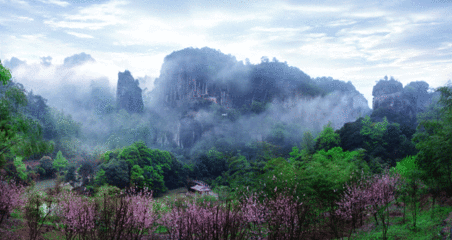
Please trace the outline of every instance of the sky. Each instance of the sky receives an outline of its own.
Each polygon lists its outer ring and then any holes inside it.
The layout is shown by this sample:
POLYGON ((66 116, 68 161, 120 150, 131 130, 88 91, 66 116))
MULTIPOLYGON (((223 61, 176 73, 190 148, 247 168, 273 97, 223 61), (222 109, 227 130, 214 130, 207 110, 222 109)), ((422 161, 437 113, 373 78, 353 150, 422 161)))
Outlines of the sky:
POLYGON ((364 96, 372 108, 372 89, 376 82, 386 75, 394 77, 405 85, 413 81, 426 81, 433 88, 445 85, 452 75, 452 0, 398 1, 295 1, 291 0, 217 1, 209 0, 191 1, 173 0, 169 1, 121 0, 95 1, 67 0, 0 0, 0 59, 11 66, 14 79, 36 94, 44 94, 62 82, 72 82, 82 85, 89 85, 90 78, 108 80, 112 89, 116 87, 119 71, 129 70, 135 79, 145 77, 148 90, 153 88, 153 80, 159 76, 164 57, 175 51, 190 47, 198 48, 209 47, 234 56, 241 62, 248 58, 252 64, 259 64, 262 57, 275 58, 298 68, 313 78, 324 76, 351 82, 364 96))

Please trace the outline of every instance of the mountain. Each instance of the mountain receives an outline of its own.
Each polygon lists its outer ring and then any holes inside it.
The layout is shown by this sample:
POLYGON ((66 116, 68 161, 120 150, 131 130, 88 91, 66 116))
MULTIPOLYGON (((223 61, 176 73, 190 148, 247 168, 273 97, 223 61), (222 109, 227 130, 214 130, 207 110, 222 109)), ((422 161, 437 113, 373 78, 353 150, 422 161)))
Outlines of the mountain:
POLYGON ((126 70, 126 71, 118 73, 117 94, 116 93, 117 106, 118 110, 123 109, 130 113, 139 113, 143 112, 143 107, 144 107, 143 103, 142 92, 141 88, 138 85, 138 80, 134 80, 130 72, 131 71, 126 70))
POLYGON ((329 108, 314 114, 314 118, 320 118, 316 124, 326 124, 329 120, 333 121, 335 128, 339 128, 346 122, 353 121, 361 115, 369 114, 371 110, 362 94, 357 91, 351 82, 347 83, 329 78, 321 78, 313 79, 299 69, 288 65, 275 59, 271 62, 263 58, 261 63, 255 65, 238 61, 233 56, 224 54, 217 50, 205 47, 200 49, 188 48, 174 52, 165 57, 159 76, 154 83, 155 87, 152 92, 155 106, 163 106, 168 109, 181 113, 178 123, 174 124, 176 129, 170 135, 173 139, 167 139, 167 133, 163 142, 185 148, 190 148, 208 132, 210 134, 218 122, 212 122, 206 123, 205 117, 200 115, 201 110, 209 111, 211 105, 217 105, 224 117, 230 117, 235 109, 245 115, 250 113, 261 114, 268 108, 269 104, 281 104, 281 107, 291 105, 299 105, 311 100, 320 98, 324 100, 315 100, 324 108, 329 108))
POLYGON ((432 102, 433 96, 438 95, 440 93, 429 92, 429 84, 423 81, 419 81, 411 82, 404 87, 401 83, 392 77, 388 80, 387 75, 385 78, 380 80, 373 88, 372 96, 373 94, 373 109, 372 118, 376 121, 381 121, 385 115, 389 122, 395 122, 415 128, 416 126, 416 118, 417 114, 424 111, 432 102))

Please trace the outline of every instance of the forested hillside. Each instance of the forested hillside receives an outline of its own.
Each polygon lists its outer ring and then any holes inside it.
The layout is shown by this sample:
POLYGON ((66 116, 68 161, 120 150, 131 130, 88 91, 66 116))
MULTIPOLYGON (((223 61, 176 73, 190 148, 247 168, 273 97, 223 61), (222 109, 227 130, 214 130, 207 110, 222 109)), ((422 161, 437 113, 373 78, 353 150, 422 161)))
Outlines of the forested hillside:
MULTIPOLYGON (((390 231, 388 203, 400 201, 416 210, 421 194, 430 194, 434 204, 442 192, 452 197, 452 87, 446 86, 431 90, 426 82, 413 82, 404 87, 399 81, 385 77, 374 86, 373 111, 369 110, 361 95, 352 84, 330 78, 312 79, 297 68, 291 67, 286 63, 264 59, 257 65, 240 62, 213 49, 183 49, 167 56, 154 90, 143 94, 145 103, 136 111, 128 111, 126 105, 114 102, 112 93, 93 83, 90 91, 78 107, 84 110, 83 115, 75 116, 49 106, 45 98, 23 88, 0 63, 0 167, 3 181, 13 180, 24 186, 31 186, 43 179, 58 179, 58 183, 70 183, 72 190, 92 196, 100 195, 108 187, 117 191, 128 189, 140 190, 151 189, 154 197, 162 196, 170 190, 189 187, 188 178, 204 181, 219 197, 220 201, 237 201, 245 207, 260 203, 267 210, 246 208, 246 220, 255 224, 268 223, 264 228, 269 239, 283 239, 304 234, 315 239, 321 224, 328 226, 328 236, 335 238, 348 235, 348 229, 355 229, 366 211, 382 225, 384 239, 390 231), (277 210, 283 206, 292 208, 295 215, 287 216, 277 210), (296 224, 284 230, 274 228, 282 224, 288 226, 291 222, 296 224), (366 210, 365 206, 373 206, 373 210, 366 210), (292 203, 304 202, 303 207, 292 203)), ((5 205, 0 205, 1 219, 20 205, 20 201, 6 201, 6 189, 0 196, 5 205)), ((138 80, 123 85, 122 96, 129 94, 127 84, 141 94, 141 89, 137 89, 138 80)), ((159 222, 169 232, 170 227, 159 222)), ((416 228, 416 216, 412 225, 416 228)))

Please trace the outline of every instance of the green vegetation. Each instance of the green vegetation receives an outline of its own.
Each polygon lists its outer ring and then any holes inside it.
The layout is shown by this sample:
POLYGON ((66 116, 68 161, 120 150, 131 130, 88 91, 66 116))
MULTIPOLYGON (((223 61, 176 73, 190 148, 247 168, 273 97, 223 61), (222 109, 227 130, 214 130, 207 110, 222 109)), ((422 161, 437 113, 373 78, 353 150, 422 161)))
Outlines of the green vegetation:
POLYGON ((53 162, 53 166, 57 171, 58 172, 62 169, 68 166, 68 161, 63 156, 61 151, 58 151, 57 155, 53 162))
MULTIPOLYGON (((165 127, 150 124, 152 120, 146 122, 141 117, 122 111, 103 110, 98 106, 98 117, 103 116, 116 127, 105 136, 97 136, 105 146, 89 151, 83 150, 81 124, 73 120, 71 116, 47 107, 44 100, 32 94, 24 95, 23 89, 11 82, 11 73, 0 64, 0 80, 3 84, 0 94, 0 169, 5 169, 9 176, 29 185, 33 184, 33 176, 39 175, 41 179, 54 178, 56 173, 63 172, 65 181, 80 181, 77 176, 81 176, 82 187, 75 187, 76 191, 91 193, 91 197, 99 198, 105 195, 113 196, 128 188, 139 190, 149 188, 160 201, 153 206, 159 211, 167 212, 180 205, 180 201, 161 197, 169 193, 175 198, 174 189, 188 189, 187 178, 205 181, 219 195, 219 199, 209 196, 194 199, 199 205, 229 200, 237 204, 253 194, 261 193, 259 201, 278 198, 279 194, 290 192, 291 196, 313 207, 308 218, 337 236, 342 235, 350 222, 342 221, 336 214, 339 201, 350 194, 343 186, 357 184, 362 177, 375 176, 388 166, 393 174, 400 174, 401 178, 395 191, 395 200, 388 205, 392 212, 388 234, 388 239, 435 239, 438 234, 438 225, 452 209, 448 207, 434 207, 442 192, 452 197, 452 91, 446 87, 437 89, 441 94, 439 101, 418 116, 419 126, 414 130, 407 123, 388 121, 401 116, 386 116, 385 110, 375 113, 383 120, 377 121, 369 115, 347 124, 335 131, 329 122, 320 133, 314 133, 297 125, 279 122, 272 125, 266 138, 241 145, 229 137, 218 137, 192 148, 177 151, 170 147, 166 150, 156 149, 151 143, 174 137, 158 131, 165 127), (28 170, 24 162, 31 157, 38 157, 39 165, 28 170), (295 142, 295 135, 303 133, 301 142, 295 142), (23 109, 31 98, 30 104, 26 113, 23 109), (330 216, 328 221, 317 216, 330 216), (428 193, 433 197, 425 199, 428 193)), ((239 110, 225 110, 207 101, 201 101, 198 105, 209 105, 215 113, 214 118, 223 123, 238 121, 241 117, 255 117, 263 113, 270 107, 269 96, 285 94, 275 90, 257 94, 257 100, 239 110)), ((43 200, 34 195, 25 213, 29 218, 38 210, 41 219, 36 220, 40 225, 56 222, 52 217, 44 219, 43 200)), ((251 72, 255 79, 267 79, 270 84, 275 73, 264 73, 261 68, 271 63, 277 69, 286 69, 282 63, 264 61, 251 72)), ((383 235, 383 227, 379 225, 370 227, 365 233, 355 233, 351 236, 360 239, 374 239, 383 235)), ((323 92, 308 83, 304 83, 313 97, 323 92)), ((372 225, 372 215, 364 219, 363 225, 372 225)), ((24 215, 14 211, 11 217, 24 219, 24 215)), ((262 122, 255 123, 266 127, 267 119, 262 117, 262 122)), ((241 130, 233 129, 240 139, 241 130)))
POLYGON ((27 99, 22 86, 11 82, 11 75, 8 69, 4 68, 0 61, 0 82, 6 87, 0 86, 0 168, 3 168, 7 162, 7 159, 11 159, 17 156, 28 157, 34 154, 43 153, 48 153, 53 151, 53 143, 51 142, 44 141, 42 137, 42 128, 37 121, 30 119, 22 113, 21 108, 27 105, 27 99))

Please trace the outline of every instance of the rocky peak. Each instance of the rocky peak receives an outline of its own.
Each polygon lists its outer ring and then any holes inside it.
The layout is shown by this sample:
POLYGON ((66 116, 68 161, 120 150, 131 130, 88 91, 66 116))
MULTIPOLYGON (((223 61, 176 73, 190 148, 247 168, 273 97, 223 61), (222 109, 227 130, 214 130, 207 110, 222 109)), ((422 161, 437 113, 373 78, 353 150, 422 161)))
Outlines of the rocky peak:
POLYGON ((131 74, 127 69, 123 72, 119 72, 118 75, 117 92, 116 96, 117 100, 117 106, 118 110, 123 109, 130 113, 139 113, 143 112, 143 106, 142 91, 138 84, 138 80, 134 80, 131 74))
POLYGON ((387 110, 395 114, 403 116, 409 119, 406 119, 414 123, 416 117, 419 112, 424 111, 427 106, 431 103, 432 95, 427 92, 429 85, 423 81, 412 82, 403 87, 402 83, 391 78, 389 81, 386 76, 384 80, 380 80, 373 88, 373 108, 374 112, 381 109, 387 110))
POLYGON ((400 92, 403 90, 403 86, 400 82, 395 80, 392 76, 390 80, 389 81, 386 75, 384 79, 385 80, 380 80, 373 88, 372 95, 375 97, 391 94, 398 92, 400 92))

